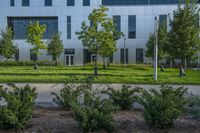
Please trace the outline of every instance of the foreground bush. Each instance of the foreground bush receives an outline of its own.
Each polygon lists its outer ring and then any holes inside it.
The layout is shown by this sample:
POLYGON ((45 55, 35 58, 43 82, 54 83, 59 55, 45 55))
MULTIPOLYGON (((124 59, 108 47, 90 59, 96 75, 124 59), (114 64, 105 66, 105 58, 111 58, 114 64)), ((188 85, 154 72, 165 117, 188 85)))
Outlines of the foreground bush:
POLYGON ((103 93, 109 95, 110 99, 112 100, 114 105, 119 106, 122 110, 126 110, 131 108, 132 104, 135 102, 137 102, 138 98, 139 97, 134 94, 137 93, 138 93, 142 90, 139 88, 130 89, 130 86, 123 85, 121 90, 117 90, 113 88, 109 88, 108 91, 103 91, 103 93))
POLYGON ((195 95, 191 94, 188 96, 188 105, 187 109, 190 114, 191 114, 193 118, 198 119, 200 120, 200 96, 199 95, 195 95))
POLYGON ((76 119, 79 123, 79 124, 83 131, 95 131, 102 130, 111 131, 115 129, 116 127, 112 114, 117 108, 113 106, 112 101, 108 99, 101 99, 101 96, 91 90, 87 88, 87 90, 84 90, 80 98, 81 100, 77 103, 74 102, 72 105, 72 109, 75 114, 76 119))
POLYGON ((53 97, 54 95, 53 102, 54 102, 60 107, 64 109, 69 110, 71 109, 71 103, 72 101, 78 103, 78 97, 81 93, 83 87, 84 89, 86 85, 90 86, 89 85, 91 84, 87 84, 77 85, 74 84, 77 83, 80 79, 76 77, 74 77, 72 76, 65 84, 63 89, 58 93, 52 92, 53 97))
POLYGON ((31 87, 27 85, 23 88, 13 87, 14 90, 12 92, 8 91, 2 87, 0 87, 0 99, 4 101, 5 101, 5 105, 0 104, 0 129, 9 129, 14 128, 18 129, 21 128, 25 128, 28 121, 31 119, 33 111, 34 101, 35 100, 37 95, 35 92, 36 88, 31 88, 31 87))
MULTIPOLYGON (((44 61, 18 61, 11 60, 7 61, 0 61, 0 66, 34 66, 36 64, 40 66, 55 66, 55 63, 52 61, 42 60, 44 61)), ((58 65, 62 65, 62 63, 58 63, 58 65)))
MULTIPOLYGON (((113 106, 112 101, 108 99, 102 99, 101 94, 101 93, 92 89, 92 82, 91 78, 86 78, 88 79, 81 79, 82 82, 84 81, 85 82, 79 85, 73 85, 74 79, 70 85, 69 81, 65 86, 60 92, 59 94, 52 93, 55 95, 54 101, 60 106, 68 110, 70 109, 74 112, 76 120, 80 123, 79 124, 83 131, 93 131, 102 130, 111 131, 115 129, 116 125, 113 118, 112 114, 117 108, 113 106)), ((76 79, 79 80, 81 80, 80 79, 76 79)))
POLYGON ((161 86, 160 91, 154 90, 156 89, 151 89, 150 92, 144 90, 141 97, 140 102, 144 107, 144 117, 146 122, 152 126, 158 128, 167 128, 172 126, 174 122, 182 112, 183 112, 187 102, 186 103, 186 99, 184 96, 186 92, 187 89, 185 89, 182 87, 175 89, 171 87, 167 86, 161 86))

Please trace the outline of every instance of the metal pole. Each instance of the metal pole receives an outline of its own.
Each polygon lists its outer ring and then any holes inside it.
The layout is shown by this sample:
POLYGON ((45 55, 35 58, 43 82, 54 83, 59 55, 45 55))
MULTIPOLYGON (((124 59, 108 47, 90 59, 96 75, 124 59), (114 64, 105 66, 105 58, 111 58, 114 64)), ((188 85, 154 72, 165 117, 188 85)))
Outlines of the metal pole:
POLYGON ((198 52, 198 68, 196 69, 200 70, 200 52, 198 52))
POLYGON ((124 67, 126 67, 126 45, 125 47, 126 43, 126 38, 124 38, 124 67))
POLYGON ((157 81, 157 71, 158 57, 158 19, 159 19, 156 15, 155 20, 155 35, 156 39, 154 47, 154 80, 157 81))

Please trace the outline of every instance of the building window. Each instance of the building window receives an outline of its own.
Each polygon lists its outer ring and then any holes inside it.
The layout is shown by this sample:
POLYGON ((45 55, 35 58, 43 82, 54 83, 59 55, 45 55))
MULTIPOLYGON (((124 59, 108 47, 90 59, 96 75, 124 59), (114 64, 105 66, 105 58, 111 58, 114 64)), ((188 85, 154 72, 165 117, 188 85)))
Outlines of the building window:
POLYGON ((35 61, 37 60, 37 55, 33 49, 30 49, 30 60, 35 61))
POLYGON ((109 58, 109 63, 113 63, 113 53, 109 58))
POLYGON ((30 6, 30 1, 28 0, 22 0, 22 6, 30 6))
POLYGON ((121 63, 124 64, 124 63, 128 64, 128 49, 126 48, 127 49, 122 49, 121 49, 120 53, 121 57, 121 63), (125 50, 125 54, 124 51, 124 50, 125 50), (126 62, 125 63, 125 61, 126 61, 126 62))
POLYGON ((128 38, 131 39, 135 39, 136 37, 136 15, 129 15, 128 18, 128 38))
POLYGON ((165 26, 163 27, 167 28, 167 15, 159 15, 159 25, 161 26, 165 26))
POLYGON ((15 6, 15 1, 14 0, 10 0, 10 6, 15 6))
MULTIPOLYGON (((164 4, 178 4, 179 2, 179 0, 102 0, 102 5, 149 5, 164 4)), ((200 1, 197 2, 200 3, 200 1)))
POLYGON ((144 50, 141 48, 137 49, 136 50, 136 63, 142 64, 143 62, 144 64, 144 50))
POLYGON ((52 6, 52 0, 45 0, 45 4, 44 2, 45 6, 52 6))
POLYGON ((14 36, 13 34, 14 39, 26 39, 26 32, 27 28, 30 23, 30 22, 34 22, 33 23, 38 21, 41 24, 46 25, 46 30, 43 36, 43 39, 50 39, 54 33, 58 32, 58 17, 8 17, 8 26, 12 28, 13 30, 13 32, 14 36))
POLYGON ((90 6, 90 0, 83 0, 83 6, 90 6))
POLYGON ((15 57, 15 61, 19 61, 19 49, 17 49, 15 55, 14 59, 15 57))
POLYGON ((76 0, 67 0, 67 6, 74 6, 75 4, 74 5, 75 1, 76 0))
POLYGON ((119 32, 121 32, 121 16, 117 15, 115 15, 114 17, 113 15, 113 20, 115 27, 115 29, 119 32))
POLYGON ((71 39, 71 16, 67 16, 67 39, 71 39))

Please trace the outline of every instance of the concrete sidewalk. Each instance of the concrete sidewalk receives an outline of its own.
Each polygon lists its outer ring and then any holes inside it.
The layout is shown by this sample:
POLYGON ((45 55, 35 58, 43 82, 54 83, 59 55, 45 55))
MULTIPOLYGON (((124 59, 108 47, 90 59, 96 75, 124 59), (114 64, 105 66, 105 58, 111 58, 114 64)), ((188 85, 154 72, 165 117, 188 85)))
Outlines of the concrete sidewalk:
MULTIPOLYGON (((36 87, 37 89, 38 96, 36 100, 37 105, 48 106, 53 106, 56 105, 52 103, 53 95, 52 97, 51 92, 58 92, 62 89, 64 84, 47 84, 33 83, 28 84, 32 87, 36 87)), ((119 89, 121 88, 123 84, 108 84, 110 85, 104 84, 93 84, 93 88, 96 89, 96 88, 100 89, 107 88, 109 86, 114 88, 119 89)), ((188 88, 188 92, 191 93, 200 95, 200 85, 184 85, 185 88, 188 88)), ((159 89, 160 85, 141 85, 134 84, 130 85, 132 88, 136 87, 140 87, 148 90, 152 88, 159 89)), ((15 85, 21 87, 26 85, 27 84, 22 84, 20 83, 15 85)), ((0 84, 1 85, 3 85, 4 87, 11 88, 8 85, 4 84, 0 84)), ((177 87, 181 87, 181 85, 172 85, 170 86, 177 87)))

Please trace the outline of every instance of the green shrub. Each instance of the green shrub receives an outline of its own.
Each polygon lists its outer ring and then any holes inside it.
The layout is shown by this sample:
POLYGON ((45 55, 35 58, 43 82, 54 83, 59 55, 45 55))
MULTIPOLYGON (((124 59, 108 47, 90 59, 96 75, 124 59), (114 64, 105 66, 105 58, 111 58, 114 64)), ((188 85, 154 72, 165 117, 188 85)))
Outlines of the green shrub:
POLYGON ((80 123, 79 124, 83 131, 94 131, 103 129, 109 131, 110 131, 114 130, 116 126, 114 122, 112 114, 117 108, 113 105, 111 100, 107 99, 102 99, 101 94, 101 93, 92 89, 92 84, 93 78, 91 77, 80 79, 72 76, 70 79, 72 79, 66 83, 64 88, 58 94, 54 93, 52 94, 56 97, 54 97, 54 102, 56 102, 58 106, 68 110, 70 109, 74 112, 76 120, 80 123), (73 84, 78 81, 81 81, 81 84, 77 85, 73 84))
POLYGON ((171 87, 167 86, 161 86, 160 91, 154 90, 156 89, 151 89, 150 92, 144 90, 140 99, 140 103, 144 106, 144 117, 146 122, 152 126, 158 128, 167 128, 172 126, 175 119, 177 119, 180 114, 184 111, 186 104, 187 104, 186 99, 184 96, 187 90, 182 87, 175 89, 171 87))
MULTIPOLYGON (((36 64, 40 66, 55 66, 55 63, 52 61, 43 60, 41 61, 16 61, 12 60, 6 61, 8 60, 4 61, 0 61, 0 66, 34 66, 34 64, 36 64)), ((62 63, 58 63, 58 65, 62 65, 62 63)))
POLYGON ((187 99, 188 101, 188 105, 187 109, 188 113, 192 115, 193 118, 198 119, 200 120, 200 96, 199 95, 195 95, 192 94, 188 95, 187 99))
POLYGON ((126 110, 131 108, 132 104, 135 102, 137 102, 138 98, 139 97, 133 94, 138 93, 142 90, 139 88, 130 89, 130 86, 123 85, 121 90, 117 90, 112 88, 109 88, 108 91, 103 91, 103 93, 109 95, 110 99, 112 100, 114 105, 119 106, 122 110, 126 110))
POLYGON ((36 88, 31 88, 31 87, 27 85, 23 88, 13 87, 14 90, 11 92, 12 91, 8 91, 2 87, 0 87, 0 96, 1 100, 5 101, 5 105, 0 105, 0 129, 9 129, 14 128, 18 129, 21 128, 25 128, 28 121, 31 119, 33 111, 34 101, 35 100, 37 95, 35 92, 36 88))
POLYGON ((102 130, 111 131, 115 129, 116 127, 112 114, 117 108, 114 106, 113 105, 111 100, 107 99, 102 99, 100 93, 99 95, 96 91, 92 91, 92 89, 90 88, 85 88, 79 98, 80 98, 78 103, 73 103, 72 105, 72 109, 75 114, 76 118, 76 119, 79 123, 79 124, 83 131, 95 131, 102 130))
POLYGON ((72 101, 77 103, 78 101, 78 97, 81 93, 81 88, 85 88, 83 86, 86 84, 79 85, 75 85, 75 83, 77 83, 80 79, 76 77, 72 76, 71 76, 67 82, 65 84, 63 89, 61 89, 59 93, 52 92, 53 97, 54 95, 53 102, 54 102, 60 107, 64 109, 69 110, 71 109, 71 103, 72 101))

